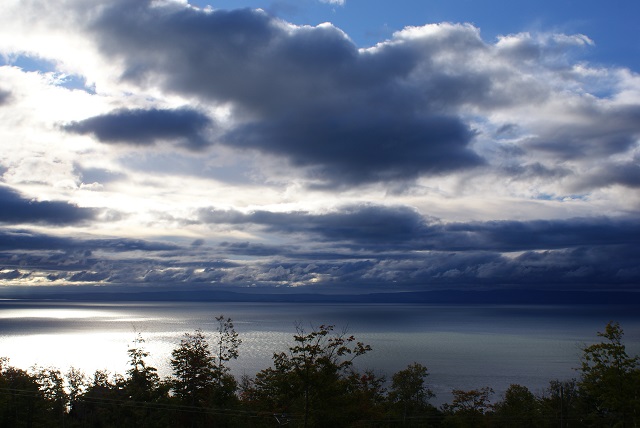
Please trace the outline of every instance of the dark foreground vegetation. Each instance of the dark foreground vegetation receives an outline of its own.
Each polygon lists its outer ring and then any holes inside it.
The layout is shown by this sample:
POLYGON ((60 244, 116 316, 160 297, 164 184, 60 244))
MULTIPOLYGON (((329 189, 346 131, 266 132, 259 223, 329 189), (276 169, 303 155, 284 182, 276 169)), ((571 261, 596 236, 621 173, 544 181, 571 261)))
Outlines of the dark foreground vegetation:
POLYGON ((493 397, 492 388, 452 391, 452 401, 437 408, 428 402, 434 396, 427 383, 428 369, 420 363, 412 363, 388 379, 370 370, 359 372, 353 368, 353 360, 370 351, 370 347, 343 332, 336 332, 332 326, 321 326, 308 331, 298 326, 290 348, 273 356, 273 364, 255 375, 237 380, 231 375, 228 363, 237 357, 241 341, 230 318, 217 317, 218 331, 214 338, 208 340, 202 331, 187 333, 171 355, 172 376, 161 380, 156 370, 145 362, 149 355, 144 349, 144 341, 139 335, 128 351, 130 367, 124 375, 97 371, 89 378, 75 368, 63 373, 56 369, 35 367, 27 371, 10 366, 7 359, 0 359, 0 427, 273 427, 278 426, 307 427, 636 427, 640 422, 640 369, 638 357, 628 355, 622 340, 623 332, 618 323, 609 323, 600 334, 601 342, 584 348, 577 372, 579 378, 566 381, 552 380, 546 390, 536 395, 524 386, 512 384, 502 397, 493 397))

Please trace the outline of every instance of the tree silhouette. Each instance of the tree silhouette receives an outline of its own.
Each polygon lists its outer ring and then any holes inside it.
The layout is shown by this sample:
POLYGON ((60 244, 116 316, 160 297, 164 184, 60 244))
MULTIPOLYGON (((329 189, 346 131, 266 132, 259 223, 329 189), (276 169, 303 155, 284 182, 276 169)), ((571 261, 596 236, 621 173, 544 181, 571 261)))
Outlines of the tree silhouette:
POLYGON ((580 369, 581 377, 578 385, 586 405, 590 409, 589 416, 597 420, 620 421, 623 426, 637 426, 640 415, 640 373, 638 356, 630 357, 623 342, 623 330, 618 323, 609 322, 606 326, 604 332, 599 332, 598 336, 603 338, 603 341, 584 348, 580 369))
POLYGON ((447 404, 443 405, 443 410, 449 414, 448 421, 453 422, 452 426, 467 427, 472 428, 484 425, 485 420, 484 415, 491 410, 490 396, 494 393, 493 389, 488 387, 484 387, 479 389, 467 390, 456 389, 452 390, 453 399, 451 404, 447 404))
POLYGON ((185 402, 191 405, 203 405, 206 400, 208 390, 215 379, 215 368, 214 359, 202 330, 197 329, 193 334, 186 332, 178 347, 172 351, 172 357, 170 362, 173 369, 174 378, 172 381, 172 387, 174 394, 185 402))
POLYGON ((391 389, 389 395, 389 401, 401 409, 403 425, 407 425, 407 418, 422 413, 433 407, 428 405, 428 400, 436 395, 427 387, 425 382, 428 375, 428 369, 421 364, 414 362, 405 369, 398 372, 393 375, 391 389))
POLYGON ((540 420, 540 402, 535 396, 527 387, 517 384, 511 384, 506 391, 503 400, 499 402, 494 406, 496 417, 496 426, 501 427, 509 427, 516 426, 524 428, 533 428, 539 426, 540 420))
POLYGON ((340 411, 347 403, 348 393, 348 379, 353 360, 371 350, 370 346, 357 341, 354 336, 347 336, 345 331, 335 334, 333 325, 322 325, 307 332, 299 324, 293 337, 294 343, 287 352, 274 353, 273 358, 273 366, 258 373, 254 383, 254 389, 251 393, 254 399, 273 412, 280 413, 294 412, 301 415, 303 426, 341 426, 340 411))

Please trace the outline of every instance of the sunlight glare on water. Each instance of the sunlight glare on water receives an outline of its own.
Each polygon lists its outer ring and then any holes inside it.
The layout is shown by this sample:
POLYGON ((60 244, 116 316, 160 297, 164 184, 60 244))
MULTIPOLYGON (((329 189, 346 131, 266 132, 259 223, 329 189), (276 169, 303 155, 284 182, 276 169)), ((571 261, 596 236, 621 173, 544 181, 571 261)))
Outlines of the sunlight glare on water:
POLYGON ((60 320, 63 319, 77 319, 100 318, 117 318, 121 316, 119 313, 93 309, 89 308, 76 309, 74 308, 32 308, 30 309, 8 309, 0 312, 0 319, 40 318, 48 318, 60 320))

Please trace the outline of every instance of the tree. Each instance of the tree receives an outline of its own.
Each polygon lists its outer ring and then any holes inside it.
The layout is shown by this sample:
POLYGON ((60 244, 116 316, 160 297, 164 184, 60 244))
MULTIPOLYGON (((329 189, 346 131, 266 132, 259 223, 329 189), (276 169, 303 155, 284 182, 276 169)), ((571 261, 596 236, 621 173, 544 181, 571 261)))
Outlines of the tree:
POLYGON ((516 384, 511 384, 505 392, 503 400, 494 405, 495 413, 496 425, 500 427, 511 427, 516 426, 524 428, 532 428, 540 426, 540 403, 533 393, 527 387, 516 384))
POLYGON ((213 400, 219 404, 228 406, 232 404, 236 404, 237 398, 235 394, 238 387, 237 381, 230 373, 230 369, 227 364, 232 360, 238 359, 239 353, 239 347, 242 341, 235 329, 231 318, 226 318, 222 315, 215 318, 218 323, 218 332, 216 344, 217 355, 214 355, 215 369, 214 371, 215 383, 213 390, 213 400))
POLYGON ((581 375, 578 385, 581 395, 586 402, 587 407, 592 409, 589 416, 606 424, 617 424, 621 426, 637 426, 640 413, 640 373, 638 356, 630 357, 623 342, 623 330, 618 323, 609 322, 606 326, 604 332, 598 332, 598 336, 603 338, 603 341, 584 348, 580 369, 581 375))
POLYGON ((125 388, 130 398, 136 401, 150 401, 155 398, 155 394, 158 388, 160 380, 155 367, 148 366, 144 359, 149 358, 149 354, 142 346, 145 341, 139 333, 134 340, 134 347, 129 348, 128 351, 130 368, 127 372, 127 376, 125 382, 125 388))
POLYGON ((345 414, 344 407, 349 405, 348 398, 348 380, 354 359, 371 350, 370 346, 358 341, 352 336, 347 336, 345 331, 335 334, 333 325, 322 325, 307 332, 299 324, 293 337, 294 343, 286 352, 274 353, 273 358, 273 367, 263 370, 256 375, 252 391, 245 391, 259 406, 274 413, 291 413, 300 415, 303 427, 316 426, 341 426, 347 423, 339 414, 345 414))
POLYGON ((207 391, 211 386, 215 378, 215 368, 214 359, 202 330, 197 329, 193 334, 185 333, 178 347, 172 351, 172 357, 170 362, 173 369, 174 377, 172 384, 172 388, 176 396, 191 406, 202 405, 206 402, 207 391))
POLYGON ((66 382, 66 388, 68 392, 71 407, 76 401, 79 396, 85 391, 87 386, 87 382, 86 377, 83 371, 72 366, 65 374, 66 382))
POLYGON ((124 391, 126 398, 132 402, 132 404, 126 416, 131 426, 141 427, 152 426, 156 425, 161 418, 160 412, 152 405, 167 397, 167 388, 163 388, 155 367, 150 366, 146 363, 149 353, 143 348, 144 340, 139 333, 133 341, 133 347, 128 348, 129 362, 130 368, 126 371, 126 376, 124 380, 124 391))
POLYGON ((585 412, 581 409, 577 385, 575 379, 565 381, 555 380, 549 381, 549 386, 543 393, 540 401, 542 418, 547 422, 546 426, 565 428, 579 427, 583 427, 582 417, 585 412))
MULTIPOLYGON (((181 400, 183 404, 200 408, 211 408, 215 407, 228 409, 237 405, 237 382, 231 374, 227 363, 238 357, 241 340, 233 325, 232 320, 221 315, 215 319, 218 323, 218 336, 215 344, 216 356, 212 353, 207 340, 202 330, 196 330, 194 334, 186 333, 179 346, 172 351, 171 364, 174 376, 170 382, 171 388, 176 397, 181 400)), ((195 415, 185 415, 192 425, 198 419, 195 415)), ((219 416, 215 422, 222 425, 227 422, 223 416, 219 416)), ((207 424, 207 417, 203 416, 199 419, 202 424, 207 424)))
POLYGON ((87 387, 87 381, 84 372, 72 366, 65 374, 66 388, 68 394, 69 414, 74 417, 79 416, 77 415, 78 409, 78 401, 86 389, 87 387))
POLYGON ((400 406, 402 415, 403 425, 407 425, 407 418, 423 413, 427 410, 433 410, 433 406, 429 406, 428 400, 436 395, 424 384, 429 373, 427 367, 415 362, 413 364, 409 364, 407 368, 398 372, 393 375, 391 389, 389 395, 389 400, 393 403, 400 406))
POLYGON ((238 349, 242 342, 234 328, 231 318, 226 318, 222 315, 215 318, 218 323, 218 332, 217 349, 218 353, 216 357, 217 359, 217 368, 220 373, 225 373, 229 371, 229 367, 225 364, 230 361, 238 358, 239 354, 238 349))
POLYGON ((46 400, 35 377, 31 375, 23 369, 16 368, 8 365, 8 361, 5 359, 0 361, 0 426, 5 427, 23 427, 44 426, 44 422, 46 417, 46 400))
POLYGON ((72 414, 73 418, 77 420, 84 426, 107 427, 113 426, 124 427, 133 425, 128 423, 130 415, 130 406, 126 406, 128 398, 125 389, 125 380, 122 376, 117 374, 111 375, 106 370, 96 370, 93 375, 93 378, 86 386, 83 393, 76 398, 76 403, 73 409, 72 414))
POLYGON ((450 425, 464 427, 477 427, 483 425, 484 417, 491 409, 490 397, 494 392, 492 388, 486 387, 478 389, 468 390, 468 391, 457 389, 452 390, 453 399, 451 404, 447 404, 443 405, 443 410, 449 415, 448 419, 450 425))
POLYGON ((364 421, 381 420, 385 418, 386 405, 387 401, 386 379, 384 375, 378 375, 372 370, 368 369, 361 373, 351 369, 347 379, 347 393, 350 403, 345 412, 345 416, 350 420, 356 421, 360 420, 364 421))
POLYGON ((52 368, 33 367, 35 378, 47 402, 47 410, 51 413, 52 419, 55 418, 64 421, 67 411, 69 397, 64 387, 64 378, 59 370, 52 368))

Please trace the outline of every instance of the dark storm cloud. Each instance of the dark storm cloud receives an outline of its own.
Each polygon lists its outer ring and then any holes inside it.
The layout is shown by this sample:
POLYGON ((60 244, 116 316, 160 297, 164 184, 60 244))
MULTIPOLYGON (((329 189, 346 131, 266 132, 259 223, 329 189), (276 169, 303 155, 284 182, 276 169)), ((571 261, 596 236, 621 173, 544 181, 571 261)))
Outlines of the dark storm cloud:
MULTIPOLYGON (((148 272, 171 263, 171 259, 164 262, 165 254, 181 250, 182 254, 186 253, 186 249, 170 243, 136 240, 123 238, 103 239, 89 239, 61 237, 25 230, 0 229, 0 272, 7 270, 0 278, 10 281, 36 276, 40 278, 44 276, 50 281, 77 282, 104 282, 109 283, 132 282, 140 282, 148 272)), ((201 262, 205 267, 212 263, 201 262)))
POLYGON ((282 246, 278 246, 246 242, 224 242, 220 243, 221 250, 226 253, 230 254, 262 257, 280 255, 285 254, 290 252, 290 249, 282 246))
POLYGON ((374 251, 411 250, 460 251, 484 251, 507 252, 543 249, 555 249, 587 246, 625 245, 640 242, 640 222, 635 219, 581 218, 541 221, 501 221, 454 223, 446 223, 424 217, 410 208, 364 205, 348 207, 342 210, 323 214, 312 214, 305 212, 293 212, 281 213, 258 211, 245 214, 234 210, 201 210, 198 215, 201 222, 241 225, 258 225, 271 232, 291 234, 308 234, 325 241, 339 242, 353 249, 364 249, 374 251))
POLYGON ((623 286, 636 283, 640 278, 639 245, 621 245, 603 248, 590 247, 526 252, 516 257, 508 257, 497 252, 483 251, 454 252, 450 251, 429 251, 410 254, 405 252, 402 257, 392 257, 388 254, 380 254, 359 259, 354 252, 350 259, 298 260, 291 258, 272 259, 267 257, 249 265, 227 270, 223 275, 224 281, 237 284, 259 282, 265 285, 276 283, 312 283, 314 278, 320 277, 324 286, 334 284, 344 289, 352 287, 368 290, 381 284, 387 291, 389 286, 398 287, 417 287, 445 285, 449 287, 512 287, 517 284, 541 287, 554 287, 558 285, 574 287, 604 287, 623 286))
POLYGON ((396 242, 409 241, 422 234, 425 227, 424 218, 412 209, 401 207, 388 207, 368 205, 349 207, 341 211, 322 214, 313 214, 306 212, 288 212, 284 213, 264 211, 256 211, 245 214, 234 210, 201 209, 198 213, 200 222, 209 223, 216 223, 240 225, 249 225, 253 224, 265 227, 268 231, 291 234, 301 233, 318 235, 325 239, 338 241, 385 242, 389 244, 396 242))
POLYGON ((433 248, 445 248, 451 250, 473 250, 518 251, 538 249, 554 249, 584 246, 599 246, 633 244, 640 242, 640 221, 633 219, 611 219, 604 217, 600 218, 576 218, 563 220, 509 221, 499 221, 464 223, 455 223, 443 226, 437 235, 438 242, 433 248))
POLYGON ((141 240, 142 239, 119 238, 111 239, 87 240, 82 244, 88 247, 92 247, 117 252, 142 251, 148 252, 167 251, 174 251, 180 249, 180 247, 174 244, 141 240))
POLYGON ((209 144, 204 134, 212 122, 206 115, 194 110, 183 108, 181 109, 168 110, 152 109, 148 110, 138 109, 131 110, 127 109, 119 110, 113 112, 64 125, 63 129, 69 132, 81 134, 93 134, 99 141, 107 143, 118 143, 144 146, 154 144, 159 141, 177 141, 183 146, 191 150, 200 150, 209 144))
MULTIPOLYGON (((319 273, 331 276, 331 282, 347 281, 343 271, 349 267, 349 280, 413 283, 424 281, 457 284, 476 280, 485 283, 515 283, 543 281, 550 283, 594 282, 610 280, 616 283, 639 278, 634 268, 638 262, 637 244, 640 230, 638 222, 630 220, 588 219, 570 221, 530 222, 502 222, 435 224, 422 222, 417 214, 387 211, 384 216, 375 216, 373 210, 355 215, 335 214, 309 225, 312 219, 295 220, 295 215, 277 218, 260 213, 254 218, 273 227, 283 227, 285 231, 303 230, 321 237, 320 241, 336 248, 349 248, 349 259, 367 259, 358 264, 342 260, 326 252, 322 254, 326 262, 306 254, 315 263, 327 267, 319 273), (502 251, 527 251, 524 255, 514 258, 502 256, 502 251), (405 231, 394 236, 385 234, 393 228, 405 231), (370 250, 364 254, 352 251, 355 247, 370 250), (588 272, 593 272, 595 276, 588 278, 588 272), (368 218, 364 224, 358 220, 368 218), (393 254, 395 248, 401 252, 393 254)), ((241 221, 251 220, 250 215, 241 221)), ((269 266, 283 265, 279 262, 269 266)))
POLYGON ((96 239, 62 238, 20 230, 0 230, 0 280, 15 281, 45 272, 50 281, 151 284, 216 283, 232 285, 283 285, 315 283, 364 288, 376 285, 418 287, 429 285, 466 286, 470 285, 511 286, 515 284, 552 285, 556 284, 580 287, 603 286, 623 286, 640 281, 640 223, 635 219, 613 219, 601 218, 560 221, 443 223, 428 219, 407 208, 366 206, 323 215, 310 215, 306 213, 212 213, 218 220, 233 221, 236 226, 258 224, 283 240, 280 246, 249 241, 225 242, 210 246, 168 243, 126 239, 96 239))
POLYGON ((15 250, 41 250, 64 251, 87 251, 102 250, 112 252, 125 252, 140 251, 149 252, 172 251, 180 249, 178 245, 166 243, 124 238, 98 239, 86 239, 59 237, 51 235, 24 230, 18 230, 0 229, 0 250, 6 251, 15 250))
POLYGON ((27 231, 18 231, 4 230, 0 229, 0 250, 6 251, 17 250, 65 250, 73 247, 73 240, 66 238, 62 238, 43 234, 31 233, 27 231))
POLYGON ((295 166, 314 167, 313 173, 332 182, 356 184, 369 182, 403 180, 412 179, 427 173, 434 174, 481 165, 482 159, 467 148, 473 134, 457 119, 433 116, 426 118, 368 111, 346 112, 339 117, 335 111, 321 112, 300 112, 281 121, 275 120, 241 126, 225 137, 226 141, 237 147, 246 147, 262 150, 266 146, 269 152, 287 157, 295 166))
POLYGON ((0 186, 0 205, 2 208, 0 211, 0 223, 16 224, 33 223, 52 225, 76 224, 95 219, 99 210, 88 208, 82 208, 66 202, 54 201, 42 201, 30 200, 23 198, 17 191, 5 186, 0 186))
MULTIPOLYGON (((482 164, 483 160, 468 147, 475 133, 450 107, 472 98, 481 99, 491 86, 488 76, 460 76, 434 67, 427 71, 428 81, 413 81, 417 66, 429 67, 429 55, 437 47, 407 42, 363 53, 338 29, 330 25, 295 28, 260 11, 244 10, 206 12, 177 5, 152 7, 145 2, 123 2, 106 9, 89 27, 96 35, 103 53, 123 61, 125 68, 122 79, 142 85, 158 85, 170 91, 233 105, 236 122, 218 142, 238 148, 249 148, 288 159, 292 165, 305 168, 310 177, 329 185, 412 179, 420 175, 445 173, 482 164)), ((458 45, 482 45, 476 36, 450 34, 451 43, 458 45)))

